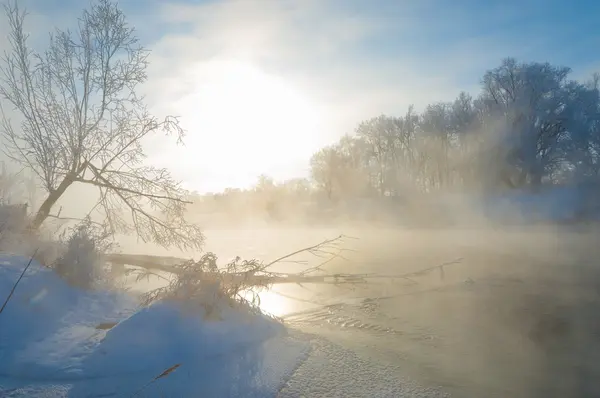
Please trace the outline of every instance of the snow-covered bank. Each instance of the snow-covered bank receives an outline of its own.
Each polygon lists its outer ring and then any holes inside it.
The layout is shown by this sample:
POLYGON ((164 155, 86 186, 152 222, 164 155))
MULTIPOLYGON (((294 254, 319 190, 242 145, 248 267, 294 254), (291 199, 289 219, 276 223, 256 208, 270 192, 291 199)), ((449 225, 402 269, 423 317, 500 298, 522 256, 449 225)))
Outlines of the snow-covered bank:
POLYGON ((225 312, 219 320, 206 320, 196 314, 189 313, 173 305, 159 303, 138 312, 109 331, 102 343, 83 363, 81 374, 100 377, 74 386, 72 396, 83 396, 85 392, 93 391, 104 395, 135 394, 139 392, 141 396, 249 396, 267 396, 275 394, 283 383, 291 374, 308 349, 306 344, 288 338, 282 326, 263 317, 255 317, 232 310, 225 312), (173 371, 153 381, 156 377, 176 367, 173 371), (106 382, 106 378, 111 378, 109 386, 106 382))
MULTIPOLYGON (((197 313, 168 304, 160 303, 147 308, 139 308, 134 298, 124 294, 84 291, 70 287, 51 271, 33 262, 0 317, 0 396, 32 396, 43 391, 44 395, 76 397, 99 396, 180 396, 268 396, 276 393, 306 355, 309 348, 308 343, 289 337, 281 324, 262 316, 252 316, 230 308, 221 312, 220 318, 207 320, 197 313), (116 326, 107 331, 97 326, 116 322, 116 326), (174 366, 178 367, 162 377, 156 378, 174 366)), ((2 303, 29 260, 25 258, 0 256, 0 296, 2 303)))
MULTIPOLYGON (((86 292, 70 287, 53 272, 33 261, 14 293, 0 317, 0 374, 23 378, 34 377, 48 378, 50 374, 59 374, 78 367, 81 361, 99 341, 100 334, 95 326, 103 322, 116 322, 132 314, 135 310, 135 301, 128 296, 102 292, 86 292)), ((0 259, 0 300, 4 302, 15 282, 28 262, 27 258, 2 255, 0 259)))
MULTIPOLYGON (((53 272, 33 262, 0 317, 0 397, 195 397, 277 397, 320 396, 343 397, 440 397, 446 395, 437 389, 425 388, 407 379, 400 369, 371 362, 320 337, 291 330, 273 319, 226 306, 220 309, 219 316, 202 317, 203 310, 162 302, 141 309, 134 297, 123 293, 83 291, 69 286, 53 272)), ((30 259, 0 254, 0 303, 4 300, 30 259)))

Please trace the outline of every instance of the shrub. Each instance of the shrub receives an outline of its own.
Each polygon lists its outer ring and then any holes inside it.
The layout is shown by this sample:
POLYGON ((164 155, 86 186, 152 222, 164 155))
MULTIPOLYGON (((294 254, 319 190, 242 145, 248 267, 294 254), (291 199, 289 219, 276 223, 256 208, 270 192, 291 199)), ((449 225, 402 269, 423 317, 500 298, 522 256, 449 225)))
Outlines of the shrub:
MULTIPOLYGON (((232 307, 240 305, 256 313, 260 312, 260 301, 258 293, 269 286, 267 275, 263 274, 265 270, 263 264, 256 260, 243 260, 237 257, 221 268, 217 264, 218 257, 213 253, 205 253, 198 261, 190 260, 173 267, 174 271, 166 286, 152 290, 144 295, 143 304, 148 305, 156 301, 164 300, 175 301, 189 305, 201 307, 207 317, 219 316, 220 306, 224 305, 232 307), (262 273, 266 278, 256 278, 262 273)), ((154 274, 147 272, 142 272, 137 279, 147 277, 154 274)))
POLYGON ((64 251, 55 262, 53 266, 57 273, 62 277, 70 284, 81 288, 88 289, 94 288, 98 285, 107 281, 103 258, 106 253, 113 248, 114 244, 111 234, 107 233, 105 229, 96 225, 88 217, 79 224, 63 233, 61 239, 64 243, 65 247, 64 251))

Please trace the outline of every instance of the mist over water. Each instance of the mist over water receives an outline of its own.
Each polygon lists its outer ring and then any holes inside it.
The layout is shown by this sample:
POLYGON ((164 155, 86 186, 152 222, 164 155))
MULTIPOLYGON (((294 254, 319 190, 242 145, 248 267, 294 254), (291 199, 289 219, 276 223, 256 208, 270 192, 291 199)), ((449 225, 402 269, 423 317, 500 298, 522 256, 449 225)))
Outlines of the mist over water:
POLYGON ((353 263, 338 266, 346 272, 365 272, 385 274, 404 274, 462 257, 461 263, 447 266, 443 276, 436 272, 414 279, 416 283, 385 280, 349 291, 334 289, 318 297, 329 299, 330 307, 316 315, 297 316, 289 321, 353 347, 364 355, 402 367, 414 377, 432 385, 442 385, 459 396, 596 396, 597 365, 600 326, 595 315, 599 309, 598 292, 598 272, 594 262, 598 255, 597 240, 592 236, 567 230, 523 228, 492 230, 363 230, 353 263))
MULTIPOLYGON (((412 228, 396 226, 351 226, 347 225, 313 228, 309 226, 272 226, 206 229, 206 250, 215 252, 224 260, 237 255, 269 261, 293 251, 341 234, 354 237, 345 241, 346 256, 327 265, 329 272, 401 275, 448 263, 441 273, 437 270, 405 279, 382 278, 351 286, 309 285, 279 285, 261 295, 263 310, 282 317, 291 329, 323 336, 377 363, 399 367, 402 373, 428 385, 442 386, 455 396, 523 397, 594 396, 600 392, 595 381, 600 375, 596 364, 600 358, 600 323, 596 315, 600 309, 600 273, 597 266, 600 251, 597 232, 594 227, 544 226, 503 226, 491 223, 487 225, 435 228, 412 228)), ((280 269, 290 272, 303 267, 297 264, 282 264, 280 269)))

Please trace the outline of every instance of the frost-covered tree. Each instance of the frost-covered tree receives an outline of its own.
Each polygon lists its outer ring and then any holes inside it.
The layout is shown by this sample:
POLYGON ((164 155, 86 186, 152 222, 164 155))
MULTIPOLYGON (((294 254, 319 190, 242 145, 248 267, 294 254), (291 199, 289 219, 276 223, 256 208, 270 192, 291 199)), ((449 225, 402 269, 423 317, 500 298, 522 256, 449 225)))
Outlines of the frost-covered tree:
POLYGON ((505 119, 505 145, 509 147, 509 161, 520 170, 519 184, 529 183, 534 186, 539 186, 543 178, 555 165, 559 158, 558 143, 566 138, 565 117, 563 113, 566 99, 564 89, 570 69, 565 67, 556 67, 546 63, 521 64, 510 57, 502 62, 501 66, 487 72, 483 79, 483 98, 492 104, 493 115, 505 119))
POLYGON ((15 161, 28 167, 37 175, 47 194, 34 216, 30 227, 37 230, 50 214, 54 205, 73 184, 86 184, 97 188, 99 196, 98 208, 102 208, 112 232, 135 232, 144 241, 153 241, 164 246, 199 247, 203 239, 200 229, 184 221, 185 202, 182 198, 184 191, 166 170, 146 165, 142 143, 145 137, 160 132, 173 134, 178 141, 184 134, 176 118, 159 119, 149 113, 137 88, 147 80, 148 51, 140 45, 134 29, 128 24, 125 15, 112 0, 97 0, 81 15, 74 30, 57 30, 51 34, 47 49, 38 52, 30 46, 25 26, 26 12, 19 8, 19 1, 11 2, 4 7, 10 31, 8 38, 10 48, 4 55, 0 69, 0 96, 4 105, 0 125, 5 143, 4 152, 15 161), (9 107, 20 117, 19 123, 10 120, 7 113, 9 107))
POLYGON ((333 199, 336 186, 338 185, 339 178, 342 168, 342 160, 340 155, 334 146, 330 146, 321 149, 313 155, 310 161, 312 178, 319 190, 324 191, 328 199, 333 199))
MULTIPOLYGON (((354 170, 332 173, 333 165, 322 151, 316 154, 312 164, 313 176, 322 190, 330 190, 339 183, 340 176, 352 175, 355 184, 368 186, 381 195, 402 196, 403 189, 416 187, 426 192, 441 189, 461 189, 536 188, 543 184, 575 179, 600 178, 600 102, 598 91, 600 78, 596 75, 588 83, 569 80, 570 69, 545 63, 521 63, 509 57, 483 75, 481 92, 473 96, 463 92, 452 102, 439 102, 429 105, 418 115, 411 110, 403 117, 379 116, 359 123, 354 136, 345 136, 333 147, 346 159, 362 159, 352 162, 354 170)), ((350 194, 346 189, 339 194, 350 194)))

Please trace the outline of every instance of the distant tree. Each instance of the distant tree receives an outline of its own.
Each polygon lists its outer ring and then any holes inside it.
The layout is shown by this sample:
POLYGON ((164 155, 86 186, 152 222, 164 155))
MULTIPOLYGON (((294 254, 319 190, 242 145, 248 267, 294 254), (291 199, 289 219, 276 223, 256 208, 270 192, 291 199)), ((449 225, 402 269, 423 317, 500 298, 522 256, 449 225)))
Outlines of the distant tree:
POLYGON ((439 102, 426 106, 421 114, 415 114, 412 108, 402 117, 381 115, 358 123, 355 136, 343 136, 337 144, 326 147, 314 154, 311 164, 313 182, 329 196, 376 192, 381 196, 401 196, 415 188, 428 192, 439 189, 495 190, 501 188, 537 188, 542 184, 575 179, 579 180, 600 179, 600 97, 598 92, 600 75, 594 75, 591 80, 583 83, 569 80, 569 68, 555 66, 547 63, 522 63, 507 57, 498 67, 487 71, 482 80, 481 92, 475 97, 463 92, 453 102, 439 102))
POLYGON ((261 174, 258 178, 255 187, 256 191, 261 192, 269 193, 275 189, 275 184, 274 180, 270 177, 264 174, 261 174))
POLYGON ((508 161, 520 170, 519 186, 527 183, 533 186, 540 186, 543 177, 559 160, 558 143, 567 137, 568 132, 565 128, 565 117, 562 113, 566 99, 564 89, 570 69, 565 67, 556 67, 546 63, 518 63, 514 58, 506 58, 499 67, 489 71, 484 75, 482 96, 490 103, 495 114, 504 118, 506 131, 504 145, 508 147, 508 161))
POLYGON ((339 178, 339 189, 344 196, 351 197, 358 197, 367 195, 370 193, 372 185, 370 179, 368 167, 370 160, 368 156, 368 145, 363 139, 346 134, 342 136, 339 142, 335 147, 340 157, 339 178))
POLYGON ((382 197, 388 191, 391 161, 393 159, 394 147, 394 143, 396 135, 397 122, 395 118, 384 115, 379 116, 360 122, 356 130, 356 136, 365 142, 366 155, 369 160, 368 165, 369 165, 371 185, 375 186, 382 197))
POLYGON ((319 191, 324 192, 329 200, 334 199, 334 190, 338 183, 341 171, 342 171, 341 162, 342 162, 340 154, 334 146, 330 146, 321 149, 311 157, 310 164, 311 176, 319 191))
POLYGON ((432 187, 443 187, 448 186, 450 178, 451 166, 449 157, 452 143, 451 108, 451 104, 439 102, 427 106, 420 118, 419 127, 424 152, 428 154, 428 160, 426 163, 426 177, 429 181, 432 187))
POLYGON ((282 183, 281 187, 284 195, 293 197, 291 199, 304 199, 309 195, 311 190, 310 181, 304 178, 293 178, 282 183))
POLYGON ((24 26, 27 13, 19 8, 20 1, 12 1, 4 7, 8 20, 10 50, 5 53, 0 68, 0 96, 23 120, 16 126, 2 109, 1 127, 5 143, 4 152, 14 160, 29 167, 38 176, 47 195, 36 212, 30 227, 37 230, 47 218, 55 204, 74 183, 81 183, 97 187, 99 194, 98 208, 102 208, 112 232, 135 232, 144 241, 150 240, 164 246, 199 247, 203 239, 200 229, 184 220, 185 192, 166 170, 146 165, 142 142, 148 135, 159 132, 172 133, 178 141, 185 135, 176 118, 170 117, 160 120, 149 113, 136 88, 147 79, 148 53, 139 43, 134 30, 128 24, 125 16, 115 3, 109 0, 97 0, 82 15, 75 30, 57 30, 51 34, 46 51, 38 52, 28 46, 28 35, 24 26))

